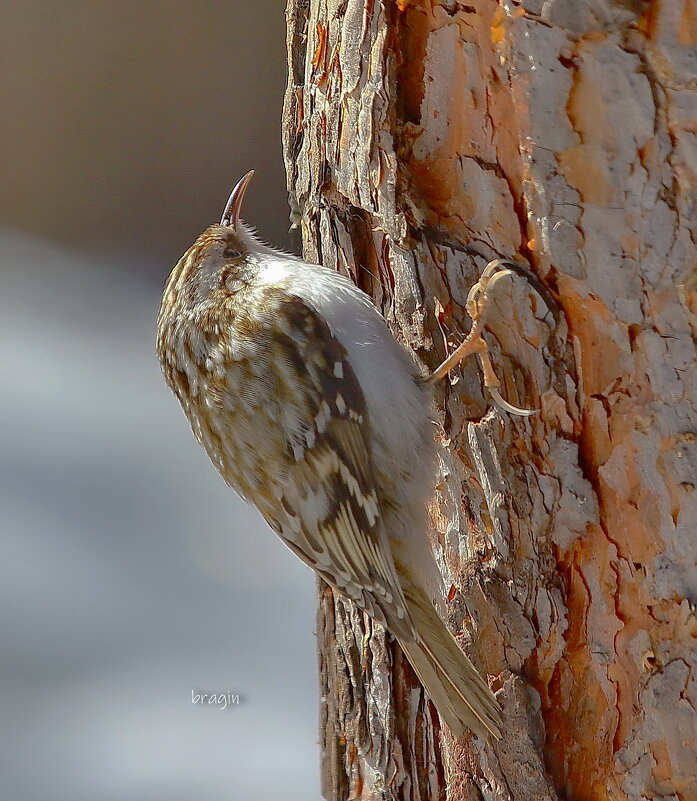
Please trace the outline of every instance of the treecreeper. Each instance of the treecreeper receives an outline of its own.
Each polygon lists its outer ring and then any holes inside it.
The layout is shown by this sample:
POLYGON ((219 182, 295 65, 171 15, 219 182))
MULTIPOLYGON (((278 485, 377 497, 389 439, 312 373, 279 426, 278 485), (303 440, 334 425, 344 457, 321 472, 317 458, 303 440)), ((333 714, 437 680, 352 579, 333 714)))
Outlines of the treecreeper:
POLYGON ((351 599, 396 638, 443 721, 459 739, 469 729, 481 736, 501 737, 501 705, 445 625, 441 577, 429 542, 427 507, 434 490, 436 466, 431 386, 471 353, 479 355, 486 385, 496 402, 511 413, 530 414, 503 401, 481 329, 481 314, 491 285, 511 271, 492 261, 470 294, 468 309, 474 324, 461 346, 428 377, 395 338, 369 297, 338 272, 265 246, 240 219, 241 202, 253 172, 248 173, 235 185, 220 221, 208 227, 179 260, 166 282, 158 319, 157 350, 165 379, 178 398, 194 434, 225 481, 257 509, 288 547, 339 593, 351 599))

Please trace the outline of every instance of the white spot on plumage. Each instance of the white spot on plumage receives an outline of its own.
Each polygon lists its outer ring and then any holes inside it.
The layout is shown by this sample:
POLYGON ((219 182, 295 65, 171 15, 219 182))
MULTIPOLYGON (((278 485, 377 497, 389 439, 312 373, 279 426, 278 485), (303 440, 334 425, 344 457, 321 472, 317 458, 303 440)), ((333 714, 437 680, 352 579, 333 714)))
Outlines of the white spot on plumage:
POLYGON ((316 423, 317 431, 321 434, 325 432, 327 424, 331 416, 331 411, 327 403, 323 399, 319 412, 316 417, 316 423))
POLYGON ((268 284, 276 284, 281 282, 288 276, 288 268, 286 259, 270 259, 265 262, 264 268, 260 275, 261 280, 268 284))
POLYGON ((364 510, 371 526, 374 524, 378 516, 378 510, 377 499, 372 491, 368 496, 364 495, 355 477, 343 462, 338 465, 340 476, 350 493, 364 510))

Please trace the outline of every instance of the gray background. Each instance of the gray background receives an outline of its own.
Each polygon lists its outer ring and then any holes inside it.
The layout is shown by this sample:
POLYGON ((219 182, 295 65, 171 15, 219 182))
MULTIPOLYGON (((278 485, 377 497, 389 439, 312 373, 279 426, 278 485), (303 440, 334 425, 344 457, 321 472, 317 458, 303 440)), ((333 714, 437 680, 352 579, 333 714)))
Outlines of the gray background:
POLYGON ((313 577, 220 479, 193 440, 183 416, 162 382, 154 354, 155 319, 162 281, 183 250, 219 214, 234 180, 252 166, 258 171, 246 203, 246 217, 273 243, 290 247, 279 126, 285 74, 284 7, 274 2, 68 2, 4 3, 0 39, 0 365, 3 373, 0 400, 0 771, 3 801, 190 801, 318 798, 313 577), (240 693, 244 703, 229 710, 192 705, 191 690, 240 693))

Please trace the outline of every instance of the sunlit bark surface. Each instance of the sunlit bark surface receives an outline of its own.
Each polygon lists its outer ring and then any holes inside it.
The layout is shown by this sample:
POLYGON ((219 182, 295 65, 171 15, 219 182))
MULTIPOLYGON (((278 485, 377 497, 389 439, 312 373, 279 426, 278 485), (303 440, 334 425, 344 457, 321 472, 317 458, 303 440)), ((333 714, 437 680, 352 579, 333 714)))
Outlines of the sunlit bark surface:
POLYGON ((432 510, 432 534, 449 594, 449 622, 477 666, 488 675, 505 709, 506 731, 501 743, 452 742, 399 652, 371 622, 323 586, 318 617, 324 794, 333 801, 353 799, 514 799, 697 799, 697 559, 697 426, 694 359, 697 294, 694 199, 697 182, 697 4, 692 0, 554 0, 439 2, 408 0, 290 0, 288 10, 289 81, 284 118, 284 141, 294 219, 301 227, 306 257, 345 272, 374 297, 397 336, 432 369, 469 327, 463 300, 490 258, 516 258, 539 277, 537 289, 520 278, 503 283, 487 318, 489 342, 509 400, 542 410, 529 420, 492 413, 474 362, 438 390, 442 473, 432 510))

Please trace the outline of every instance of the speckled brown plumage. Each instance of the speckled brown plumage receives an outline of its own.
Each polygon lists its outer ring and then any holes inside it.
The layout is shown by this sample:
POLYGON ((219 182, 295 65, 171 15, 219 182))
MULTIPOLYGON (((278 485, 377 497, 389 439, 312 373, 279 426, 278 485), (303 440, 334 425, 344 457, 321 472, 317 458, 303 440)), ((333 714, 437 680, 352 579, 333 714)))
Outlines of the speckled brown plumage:
POLYGON ((468 726, 480 732, 499 734, 499 710, 493 695, 461 651, 434 609, 442 597, 439 574, 427 538, 426 506, 436 474, 429 391, 413 361, 395 341, 369 299, 342 276, 264 247, 238 220, 234 203, 227 224, 211 225, 182 257, 165 286, 158 324, 157 350, 167 383, 176 394, 196 436, 225 481, 255 506, 291 549, 333 587, 351 599, 397 637, 444 719, 458 735, 468 726))

